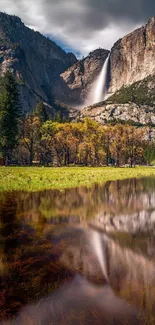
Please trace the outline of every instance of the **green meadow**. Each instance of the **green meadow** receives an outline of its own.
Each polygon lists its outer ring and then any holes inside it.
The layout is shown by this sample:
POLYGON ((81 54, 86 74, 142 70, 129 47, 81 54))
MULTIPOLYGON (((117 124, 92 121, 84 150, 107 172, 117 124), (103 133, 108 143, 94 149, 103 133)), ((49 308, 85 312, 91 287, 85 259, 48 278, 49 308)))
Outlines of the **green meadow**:
POLYGON ((155 168, 151 167, 122 168, 108 167, 64 167, 60 168, 32 167, 0 167, 0 191, 14 191, 18 190, 29 191, 39 191, 49 189, 59 189, 70 188, 84 185, 85 186, 89 186, 94 183, 103 183, 107 181, 118 180, 129 178, 136 178, 148 176, 155 176, 155 168))

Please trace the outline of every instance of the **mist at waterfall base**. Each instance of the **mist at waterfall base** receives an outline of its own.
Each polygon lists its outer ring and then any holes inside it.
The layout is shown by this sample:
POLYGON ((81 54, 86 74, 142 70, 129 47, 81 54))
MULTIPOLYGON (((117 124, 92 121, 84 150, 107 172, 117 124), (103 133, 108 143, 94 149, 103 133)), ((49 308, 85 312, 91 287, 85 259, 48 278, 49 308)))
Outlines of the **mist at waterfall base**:
POLYGON ((96 104, 94 103, 98 103, 102 101, 106 98, 107 92, 107 80, 108 70, 108 66, 110 55, 111 54, 109 54, 104 63, 101 71, 99 75, 95 81, 91 90, 91 92, 88 97, 85 104, 87 105, 85 106, 96 104))

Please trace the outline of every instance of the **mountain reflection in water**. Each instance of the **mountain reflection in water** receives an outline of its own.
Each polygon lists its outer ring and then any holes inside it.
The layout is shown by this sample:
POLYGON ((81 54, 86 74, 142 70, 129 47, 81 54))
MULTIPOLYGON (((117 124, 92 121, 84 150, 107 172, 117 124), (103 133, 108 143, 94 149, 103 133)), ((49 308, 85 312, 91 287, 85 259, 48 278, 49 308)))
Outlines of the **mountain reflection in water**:
POLYGON ((148 324, 155 324, 155 178, 147 178, 139 180, 133 179, 123 181, 109 182, 104 185, 94 185, 89 189, 84 187, 60 191, 47 191, 36 193, 0 193, 0 225, 1 229, 0 238, 0 308, 1 324, 28 324, 41 325, 60 324, 64 325, 77 324, 146 324, 143 314, 147 317, 148 324))

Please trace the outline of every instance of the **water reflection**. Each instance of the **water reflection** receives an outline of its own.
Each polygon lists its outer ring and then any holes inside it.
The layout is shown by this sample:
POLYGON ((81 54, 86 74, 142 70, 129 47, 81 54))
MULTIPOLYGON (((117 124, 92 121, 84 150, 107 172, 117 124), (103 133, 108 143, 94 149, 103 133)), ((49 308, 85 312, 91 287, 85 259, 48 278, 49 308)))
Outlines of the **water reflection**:
MULTIPOLYGON (((58 222, 73 222, 73 223, 94 218, 101 215, 105 216, 106 215, 113 217, 114 215, 129 214, 137 213, 144 210, 150 210, 155 208, 155 182, 153 178, 147 179, 140 180, 133 179, 122 181, 112 182, 108 182, 103 186, 95 184, 91 188, 79 187, 81 188, 70 189, 59 191, 58 190, 52 191, 47 190, 42 192, 32 193, 19 192, 12 195, 12 199, 17 203, 16 212, 17 215, 27 220, 36 223, 41 221, 42 219, 51 220, 56 224, 58 222)), ((6 198, 6 194, 0 194, 0 203, 2 204, 6 198)))
POLYGON ((141 317, 143 310, 149 319, 149 324, 155 324, 155 236, 155 178, 145 179, 139 180, 132 180, 109 182, 104 185, 95 185, 89 189, 84 187, 70 190, 56 191, 46 191, 38 193, 0 193, 0 225, 1 229, 0 238, 0 312, 1 320, 6 320, 15 316, 15 321, 3 322, 3 324, 88 324, 145 324, 141 317))
POLYGON ((116 325, 125 324, 139 325, 144 323, 143 317, 135 307, 131 306, 120 298, 116 297, 111 289, 107 286, 101 287, 97 287, 80 277, 76 277, 69 285, 64 285, 51 296, 40 301, 39 304, 34 304, 25 308, 17 317, 16 319, 10 322, 3 322, 2 325, 26 325, 31 324, 40 325, 77 325, 81 324, 102 325, 116 325))

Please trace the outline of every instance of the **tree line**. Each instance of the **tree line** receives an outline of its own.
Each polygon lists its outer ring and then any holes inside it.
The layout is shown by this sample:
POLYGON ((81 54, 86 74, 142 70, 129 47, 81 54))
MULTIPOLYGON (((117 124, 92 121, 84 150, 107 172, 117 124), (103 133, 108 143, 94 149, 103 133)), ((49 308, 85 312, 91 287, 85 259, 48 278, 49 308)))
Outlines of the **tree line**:
POLYGON ((1 164, 6 165, 16 164, 19 165, 32 165, 34 164, 46 166, 67 166, 71 165, 94 166, 116 165, 117 166, 128 165, 132 167, 136 164, 150 164, 155 158, 155 145, 153 140, 149 136, 149 129, 122 124, 110 125, 102 125, 95 121, 88 118, 78 122, 64 122, 59 113, 53 118, 49 118, 46 108, 43 102, 38 103, 34 111, 23 115, 20 103, 20 95, 18 90, 18 86, 14 77, 9 71, 0 82, 0 158, 1 164))

